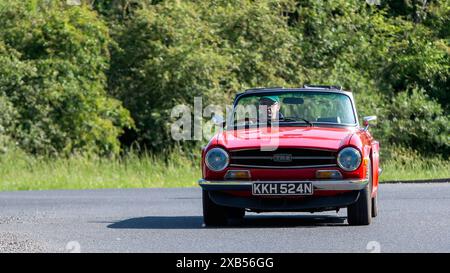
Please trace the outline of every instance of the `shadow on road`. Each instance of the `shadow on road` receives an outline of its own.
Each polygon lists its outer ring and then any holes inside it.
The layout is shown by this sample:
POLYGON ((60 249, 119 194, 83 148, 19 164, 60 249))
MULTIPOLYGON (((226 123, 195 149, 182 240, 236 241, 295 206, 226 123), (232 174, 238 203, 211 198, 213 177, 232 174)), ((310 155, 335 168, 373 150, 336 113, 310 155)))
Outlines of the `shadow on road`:
POLYGON ((197 229, 202 228, 203 220, 201 216, 149 216, 145 217, 132 218, 116 222, 109 225, 108 224, 108 228, 119 229, 197 229))
MULTIPOLYGON (((293 216, 268 215, 260 216, 262 215, 250 215, 245 217, 242 221, 234 220, 231 221, 228 226, 219 228, 278 228, 295 227, 310 228, 328 226, 345 226, 345 217, 322 215, 297 215, 293 216)), ((131 218, 113 223, 107 226, 108 228, 117 229, 198 229, 203 228, 203 218, 200 216, 150 216, 146 217, 131 218)))

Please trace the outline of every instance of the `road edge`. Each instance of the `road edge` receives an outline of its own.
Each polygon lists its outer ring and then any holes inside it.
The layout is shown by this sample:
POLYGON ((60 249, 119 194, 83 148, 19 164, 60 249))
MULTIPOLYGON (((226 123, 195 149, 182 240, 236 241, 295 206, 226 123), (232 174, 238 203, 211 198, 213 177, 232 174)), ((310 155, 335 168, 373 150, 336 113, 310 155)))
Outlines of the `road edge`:
POLYGON ((380 181, 380 184, 391 184, 410 183, 450 183, 450 178, 444 178, 440 179, 428 179, 410 180, 396 180, 380 181))

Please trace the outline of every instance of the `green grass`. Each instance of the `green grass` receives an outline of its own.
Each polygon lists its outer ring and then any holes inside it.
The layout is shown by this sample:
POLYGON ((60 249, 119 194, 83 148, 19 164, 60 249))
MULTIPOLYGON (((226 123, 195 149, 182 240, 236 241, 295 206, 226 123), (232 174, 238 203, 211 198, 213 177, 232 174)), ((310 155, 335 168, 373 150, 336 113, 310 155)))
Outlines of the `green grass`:
MULTIPOLYGON (((0 191, 25 190, 66 189, 128 188, 173 187, 191 187, 197 185, 196 181, 201 177, 201 173, 197 156, 186 157, 173 153, 169 155, 167 162, 156 156, 139 156, 132 154, 120 159, 111 159, 76 156, 69 158, 50 158, 29 156, 19 152, 11 152, 0 156, 0 191)), ((414 153, 402 151, 401 153, 390 154, 390 159, 382 161, 383 174, 380 181, 397 180, 406 180, 440 178, 450 178, 450 161, 439 158, 423 158, 414 153)))
POLYGON ((197 181, 201 175, 199 164, 192 164, 192 160, 179 156, 169 156, 168 163, 153 156, 143 156, 129 155, 121 159, 108 159, 80 157, 74 157, 62 159, 39 158, 18 154, 0 156, 0 190, 4 191, 11 190, 33 190, 56 189, 86 189, 109 188, 137 188, 160 187, 191 187, 197 185, 197 181))
POLYGON ((440 156, 437 155, 433 156, 420 154, 419 152, 409 148, 393 145, 391 146, 387 146, 382 149, 380 155, 381 160, 380 164, 383 171, 382 175, 380 177, 380 181, 393 181, 412 180, 429 179, 450 178, 450 160, 444 159, 440 156))
POLYGON ((439 158, 414 158, 405 162, 404 160, 394 159, 388 160, 384 162, 381 162, 381 168, 383 169, 383 173, 380 177, 380 182, 387 181, 416 180, 423 179, 427 179, 450 178, 450 161, 439 158))

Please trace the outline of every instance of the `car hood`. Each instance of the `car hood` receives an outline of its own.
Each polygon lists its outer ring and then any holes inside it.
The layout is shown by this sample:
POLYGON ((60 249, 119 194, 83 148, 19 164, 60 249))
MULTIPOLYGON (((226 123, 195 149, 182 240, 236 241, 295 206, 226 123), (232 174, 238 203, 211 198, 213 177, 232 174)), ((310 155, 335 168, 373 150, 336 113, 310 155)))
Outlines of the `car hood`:
POLYGON ((302 127, 252 128, 233 130, 225 130, 217 134, 216 139, 216 145, 220 145, 229 150, 268 147, 281 147, 288 148, 292 147, 311 148, 333 150, 337 150, 341 147, 348 144, 351 137, 355 132, 356 128, 341 128, 319 127, 306 127, 302 127))

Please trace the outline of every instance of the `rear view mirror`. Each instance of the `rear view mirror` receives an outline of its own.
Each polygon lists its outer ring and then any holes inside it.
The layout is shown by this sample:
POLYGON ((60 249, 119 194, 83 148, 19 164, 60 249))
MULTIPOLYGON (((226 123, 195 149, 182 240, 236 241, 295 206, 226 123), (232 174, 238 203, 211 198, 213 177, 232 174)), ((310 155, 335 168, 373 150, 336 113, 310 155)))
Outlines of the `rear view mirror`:
POLYGON ((377 117, 375 116, 367 116, 363 118, 363 126, 365 127, 364 130, 368 130, 369 125, 371 121, 373 121, 377 120, 377 117))
POLYGON ((224 118, 223 117, 223 116, 215 114, 212 118, 212 122, 216 125, 223 125, 225 122, 224 118))
POLYGON ((302 98, 290 97, 288 97, 283 99, 283 103, 286 104, 300 105, 304 103, 304 99, 302 98))

